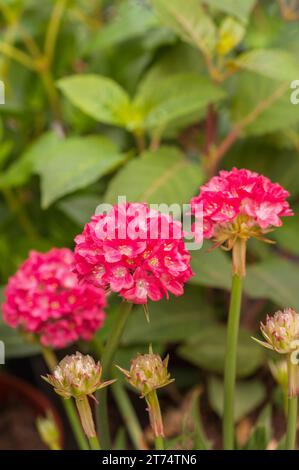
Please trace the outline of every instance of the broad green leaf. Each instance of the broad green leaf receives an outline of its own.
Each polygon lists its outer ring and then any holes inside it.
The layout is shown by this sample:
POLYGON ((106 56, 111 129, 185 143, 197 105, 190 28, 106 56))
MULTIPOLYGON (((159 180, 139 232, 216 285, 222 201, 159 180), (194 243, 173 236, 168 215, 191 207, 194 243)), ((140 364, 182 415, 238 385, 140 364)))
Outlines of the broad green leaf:
POLYGON ((157 20, 151 10, 141 3, 130 0, 124 0, 117 7, 115 14, 110 22, 100 29, 100 30, 88 46, 87 50, 98 51, 101 49, 111 47, 121 42, 143 35, 153 28, 157 26, 157 20))
POLYGON ((259 74, 271 79, 279 81, 291 81, 299 76, 299 63, 292 54, 284 50, 276 49, 256 49, 239 55, 233 62, 239 67, 259 74))
POLYGON ((200 250, 195 250, 191 252, 191 266, 195 274, 195 276, 190 279, 190 283, 200 285, 225 289, 230 289, 231 285, 231 263, 227 254, 219 248, 210 250, 212 245, 206 242, 200 250))
POLYGON ((298 264, 281 258, 273 257, 271 260, 253 265, 248 267, 244 288, 247 295, 254 298, 261 298, 270 299, 281 307, 292 307, 298 310, 299 308, 299 292, 298 288, 299 268, 298 264))
POLYGON ((182 341, 191 336, 213 321, 214 315, 209 306, 203 300, 197 288, 189 286, 185 288, 185 294, 180 297, 170 296, 169 300, 163 300, 159 302, 150 302, 148 306, 150 321, 148 324, 142 308, 135 308, 131 316, 128 321, 128 325, 124 333, 122 341, 124 345, 139 344, 144 342, 145 344, 163 342, 177 342, 182 341))
POLYGON ((185 41, 195 46, 206 54, 210 56, 214 49, 216 41, 216 28, 211 17, 203 9, 198 0, 150 0, 162 23, 169 27, 185 41))
POLYGON ((67 77, 59 80, 58 87, 72 103, 84 112, 100 122, 117 125, 124 126, 128 119, 127 114, 130 115, 130 100, 127 94, 116 82, 109 78, 98 75, 87 74, 85 75, 76 75, 67 77))
POLYGON ((44 158, 36 166, 35 170, 41 176, 42 200, 42 207, 46 208, 56 200, 61 197, 74 191, 85 187, 116 168, 125 161, 125 156, 119 152, 115 145, 104 137, 88 136, 90 137, 72 137, 61 141, 44 153, 44 158))
POLYGON ((37 354, 41 351, 39 345, 33 344, 26 341, 16 329, 10 327, 3 322, 2 316, 0 313, 0 341, 3 341, 5 346, 5 357, 6 359, 23 357, 37 354))
POLYGON ((21 186, 29 180, 34 170, 35 161, 36 162, 43 159, 46 151, 53 147, 61 139, 53 132, 47 132, 34 142, 21 156, 4 171, 0 173, 0 188, 8 188, 21 186))
POLYGON ((233 122, 238 122, 258 108, 262 106, 262 110, 258 113, 253 121, 244 129, 244 133, 250 135, 261 135, 290 127, 292 125, 299 122, 299 115, 297 106, 290 104, 290 91, 288 88, 284 94, 278 96, 278 90, 282 90, 282 84, 274 80, 248 72, 238 75, 238 79, 234 93, 231 110, 233 122))
POLYGON ((248 441, 244 447, 244 450, 266 450, 267 446, 270 441, 272 437, 272 408, 271 404, 267 404, 261 412, 255 425, 250 437, 248 441))
POLYGON ((141 83, 133 103, 136 108, 141 109, 141 113, 145 116, 144 128, 151 129, 161 127, 163 128, 172 121, 203 109, 210 103, 215 103, 224 97, 225 93, 220 87, 215 85, 206 77, 191 73, 178 74, 162 77, 149 73, 141 83))
MULTIPOLYGON (((298 217, 290 217, 284 220, 283 229, 274 231, 272 237, 278 242, 279 246, 287 252, 292 253, 299 255, 299 246, 298 242, 299 238, 299 222, 298 217)), ((298 213, 298 211, 294 213, 298 213)))
MULTIPOLYGON (((236 383, 234 406, 234 418, 236 422, 244 417, 254 410, 263 402, 266 397, 266 391, 265 387, 261 382, 255 380, 253 381, 236 383)), ((210 378, 208 382, 208 395, 211 406, 216 413, 221 417, 223 416, 223 401, 224 393, 223 382, 215 378, 210 378)))
POLYGON ((98 196, 90 194, 85 195, 75 195, 63 200, 58 203, 58 207, 73 220, 80 225, 86 224, 94 214, 97 206, 100 204, 101 200, 98 196))
POLYGON ((222 11, 234 16, 241 20, 241 21, 246 22, 250 13, 254 6, 257 0, 238 0, 240 1, 232 0, 202 0, 202 3, 215 7, 222 11))
POLYGON ((131 161, 122 169, 118 173, 111 182, 104 198, 105 201, 112 204, 116 203, 118 196, 125 195, 128 201, 135 202, 145 202, 156 204, 182 204, 187 203, 195 192, 202 181, 203 177, 200 167, 188 161, 180 151, 173 147, 161 147, 157 152, 146 151, 139 157, 131 161))
MULTIPOLYGON (((226 329, 224 325, 214 323, 213 325, 203 327, 199 333, 195 332, 193 337, 191 336, 189 340, 178 349, 179 356, 204 369, 218 373, 223 373, 226 344, 226 329)), ((237 375, 240 377, 247 377, 254 373, 264 362, 265 355, 263 349, 252 340, 248 331, 240 329, 237 362, 237 375)))

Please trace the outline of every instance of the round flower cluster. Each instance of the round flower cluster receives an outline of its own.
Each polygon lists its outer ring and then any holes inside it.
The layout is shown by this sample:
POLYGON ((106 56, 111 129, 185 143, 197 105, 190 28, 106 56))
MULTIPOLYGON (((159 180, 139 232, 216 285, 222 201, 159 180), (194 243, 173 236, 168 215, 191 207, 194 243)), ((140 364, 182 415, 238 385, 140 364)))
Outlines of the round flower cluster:
POLYGON ((93 397, 93 393, 99 389, 105 387, 115 380, 102 382, 101 378, 102 374, 102 367, 99 361, 96 363, 92 357, 88 355, 82 355, 79 351, 75 354, 64 357, 56 367, 52 373, 42 378, 54 387, 56 393, 62 396, 66 399, 72 397, 79 399, 87 395, 93 397))
POLYGON ((61 249, 54 248, 45 254, 34 251, 30 252, 29 258, 23 263, 15 275, 10 278, 5 291, 6 300, 3 306, 3 318, 12 327, 19 327, 24 331, 38 335, 43 345, 50 345, 56 348, 61 348, 79 339, 90 340, 96 330, 102 326, 105 316, 103 309, 105 305, 105 297, 103 289, 96 288, 95 286, 79 285, 76 274, 72 272, 74 260, 73 252, 65 248, 61 249))
POLYGON ((173 221, 171 217, 149 209, 147 204, 128 203, 116 205, 106 214, 95 215, 85 227, 83 233, 76 237, 75 260, 76 273, 83 282, 103 287, 118 293, 126 300, 138 304, 145 304, 149 298, 154 301, 160 300, 164 295, 168 298, 168 291, 177 296, 183 295, 183 285, 193 274, 190 267, 190 256, 185 247, 182 230, 180 222, 173 221))
POLYGON ((214 238, 221 243, 227 241, 230 236, 240 236, 246 238, 253 236, 259 238, 273 227, 282 225, 281 217, 294 215, 286 199, 290 194, 277 183, 273 183, 266 177, 246 169, 234 168, 230 171, 221 171, 219 175, 214 177, 206 184, 201 187, 199 195, 193 198, 191 202, 192 211, 195 215, 201 212, 199 204, 202 204, 203 227, 196 231, 195 236, 198 242, 203 238, 214 238))

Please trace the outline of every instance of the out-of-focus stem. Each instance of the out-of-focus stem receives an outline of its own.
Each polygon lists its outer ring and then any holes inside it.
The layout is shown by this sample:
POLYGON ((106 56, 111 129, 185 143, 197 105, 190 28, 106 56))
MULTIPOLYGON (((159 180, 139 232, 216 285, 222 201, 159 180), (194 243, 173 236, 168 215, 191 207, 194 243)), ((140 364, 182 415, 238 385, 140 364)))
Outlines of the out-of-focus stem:
POLYGON ((119 380, 113 384, 112 388, 112 392, 115 400, 128 430, 131 439, 136 449, 141 450, 145 450, 148 448, 145 442, 141 428, 134 409, 124 387, 123 383, 119 380))
MULTIPOLYGON (((81 450, 89 450, 88 442, 83 432, 77 412, 73 402, 69 398, 68 400, 61 398, 62 402, 70 424, 72 429, 78 445, 81 450)), ((53 351, 47 348, 43 348, 42 351, 44 359, 48 367, 51 372, 56 368, 57 362, 55 355, 53 351)))
MULTIPOLYGON (((124 330, 132 308, 132 304, 128 302, 122 302, 117 313, 114 324, 112 325, 111 334, 104 349, 104 353, 102 357, 102 361, 103 373, 102 377, 103 381, 108 380, 111 371, 111 367, 124 330)), ((108 417, 107 402, 107 389, 103 388, 96 393, 99 405, 97 408, 97 422, 103 449, 109 449, 111 446, 108 417)))
POLYGON ((56 0, 55 4, 53 8, 47 30, 45 42, 44 51, 49 66, 51 66, 53 60, 57 39, 58 34, 62 18, 65 11, 68 0, 56 0))

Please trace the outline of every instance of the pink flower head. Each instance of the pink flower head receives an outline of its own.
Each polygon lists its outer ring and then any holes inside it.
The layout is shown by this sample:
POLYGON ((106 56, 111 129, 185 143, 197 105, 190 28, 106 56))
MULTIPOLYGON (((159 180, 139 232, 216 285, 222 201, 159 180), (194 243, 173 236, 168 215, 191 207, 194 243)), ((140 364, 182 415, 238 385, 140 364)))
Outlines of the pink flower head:
POLYGON ((168 298, 168 292, 178 296, 183 294, 183 285, 193 274, 190 267, 190 256, 185 247, 182 230, 180 222, 175 221, 169 216, 150 209, 146 204, 128 203, 116 205, 106 214, 95 215, 85 227, 83 233, 76 237, 75 260, 75 269, 81 281, 105 288, 118 293, 126 300, 138 304, 145 304, 149 298, 154 301, 160 300, 164 295, 168 298))
POLYGON ((198 242, 203 238, 214 238, 222 242, 227 241, 226 234, 248 238, 252 236, 259 238, 273 228, 282 225, 281 217, 294 215, 286 199, 290 193, 276 183, 272 183, 269 178, 249 170, 234 168, 230 171, 220 171, 219 176, 215 176, 206 184, 201 187, 199 195, 193 198, 191 202, 192 212, 196 215, 200 210, 201 203, 203 220, 201 233, 194 233, 198 242))
POLYGON ((103 309, 105 305, 104 290, 91 285, 79 285, 76 274, 72 271, 74 262, 74 255, 71 250, 64 248, 60 249, 54 248, 46 253, 31 251, 28 258, 21 266, 14 276, 9 279, 5 292, 6 301, 3 305, 3 317, 7 324, 14 328, 20 327, 25 331, 38 335, 42 344, 52 346, 56 348, 61 348, 79 339, 90 340, 96 330, 102 326, 105 316, 103 309))

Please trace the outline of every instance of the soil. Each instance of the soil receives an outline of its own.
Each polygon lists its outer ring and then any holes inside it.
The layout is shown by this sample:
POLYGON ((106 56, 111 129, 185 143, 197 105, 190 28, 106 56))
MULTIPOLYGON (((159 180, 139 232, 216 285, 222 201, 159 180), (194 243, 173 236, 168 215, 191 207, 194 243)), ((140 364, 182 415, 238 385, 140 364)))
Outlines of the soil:
POLYGON ((42 443, 35 426, 35 421, 36 417, 33 411, 27 406, 12 400, 12 401, 6 404, 5 408, 0 409, 0 450, 45 450, 48 448, 42 443))

